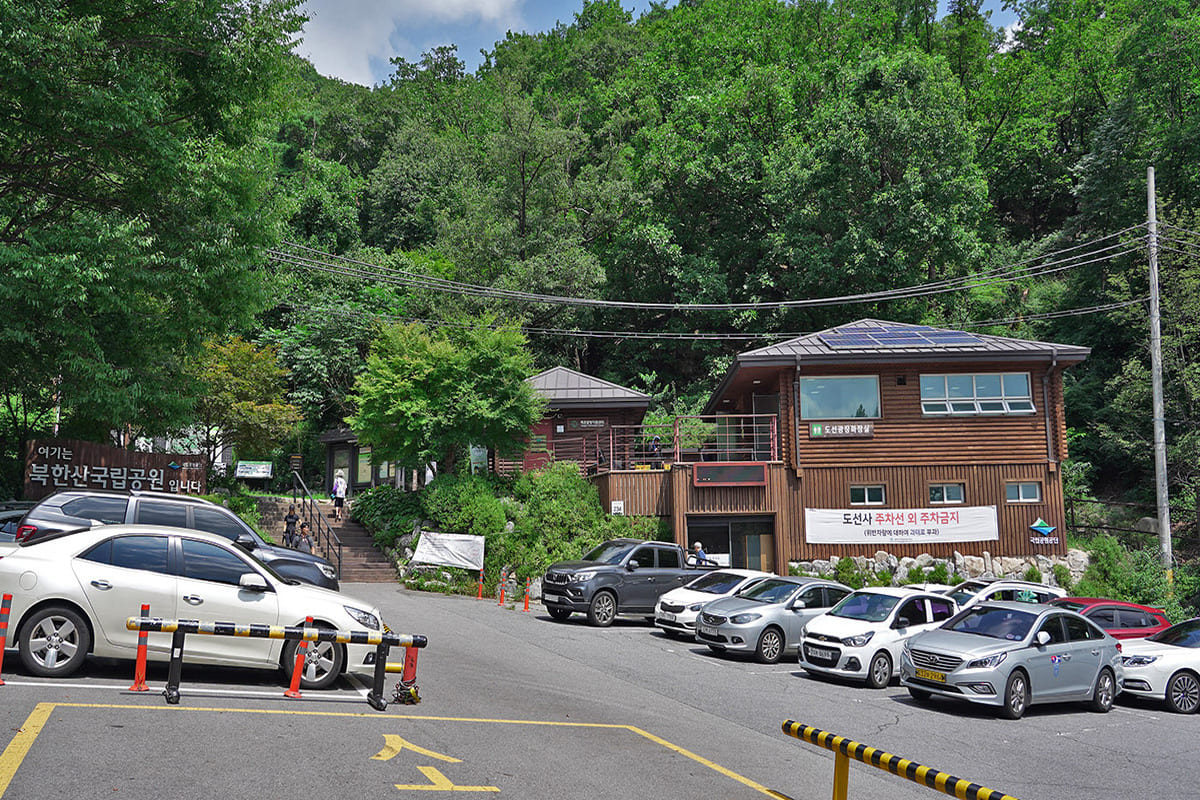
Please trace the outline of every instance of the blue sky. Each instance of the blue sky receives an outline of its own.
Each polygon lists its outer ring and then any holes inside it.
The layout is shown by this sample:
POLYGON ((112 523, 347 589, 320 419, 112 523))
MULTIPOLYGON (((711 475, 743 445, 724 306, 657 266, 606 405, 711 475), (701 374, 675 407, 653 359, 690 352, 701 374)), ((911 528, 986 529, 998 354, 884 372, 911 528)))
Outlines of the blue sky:
MULTIPOLYGON (((509 30, 520 32, 541 32, 551 29, 558 21, 571 22, 583 1, 549 0, 306 0, 303 11, 311 18, 295 51, 310 60, 320 74, 368 86, 385 81, 392 72, 389 59, 397 55, 416 62, 422 53, 440 45, 457 44, 460 57, 471 72, 481 63, 480 49, 491 51, 509 30)), ((1008 25, 1015 19, 1011 13, 1000 11, 998 0, 985 0, 985 8, 993 8, 992 25, 1008 25)), ((649 0, 628 0, 621 4, 637 17, 650 7, 649 0)))

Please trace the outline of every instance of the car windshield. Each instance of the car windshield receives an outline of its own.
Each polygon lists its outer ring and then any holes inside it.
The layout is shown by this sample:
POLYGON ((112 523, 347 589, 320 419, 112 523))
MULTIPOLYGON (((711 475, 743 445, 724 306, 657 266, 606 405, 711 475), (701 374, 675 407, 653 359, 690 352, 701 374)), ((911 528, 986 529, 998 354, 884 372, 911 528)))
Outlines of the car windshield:
POLYGON ((738 597, 766 604, 779 603, 786 601, 798 588, 798 584, 793 582, 780 579, 768 579, 745 589, 738 593, 738 597))
POLYGON ((1020 641, 1025 639, 1038 617, 1037 613, 1030 613, 1009 609, 989 607, 975 607, 951 619, 943 628, 952 631, 1011 641, 1020 641))
POLYGON ((1059 607, 1078 612, 1086 606, 1085 603, 1077 601, 1062 599, 1053 600, 1050 604, 1059 607))
POLYGON ((745 576, 723 571, 716 571, 697 578, 684 586, 691 590, 714 594, 725 594, 730 592, 744 580, 745 576))
POLYGON ((873 593, 856 592, 847 596, 829 612, 830 616, 877 622, 885 620, 901 599, 895 596, 873 593))
POLYGON ((632 542, 614 542, 600 545, 583 556, 583 560, 615 565, 620 563, 637 544, 632 542))
POLYGON ((1196 618, 1175 625, 1151 636, 1147 637, 1148 641, 1174 646, 1190 648, 1200 648, 1200 618, 1196 618))

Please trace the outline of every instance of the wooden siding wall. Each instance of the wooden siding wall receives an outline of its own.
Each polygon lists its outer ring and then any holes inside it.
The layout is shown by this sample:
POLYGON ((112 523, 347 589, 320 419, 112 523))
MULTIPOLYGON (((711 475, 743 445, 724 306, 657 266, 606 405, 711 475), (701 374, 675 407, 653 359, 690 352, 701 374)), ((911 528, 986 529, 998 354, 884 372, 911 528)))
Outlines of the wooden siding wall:
MULTIPOLYGON (((1044 397, 1041 386, 1048 364, 977 363, 968 365, 894 365, 848 368, 807 367, 800 376, 879 374, 881 417, 874 421, 874 437, 809 439, 806 422, 801 421, 799 431, 794 429, 796 422, 790 408, 791 396, 789 387, 787 424, 799 441, 799 468, 857 465, 908 465, 1025 463, 1052 460, 1047 452, 1044 397), (1034 414, 1021 415, 924 417, 921 412, 919 383, 921 373, 1012 372, 1029 372, 1034 414), (905 385, 897 385, 898 378, 904 378, 905 385)), ((1061 377, 1057 369, 1051 380, 1052 415, 1051 430, 1054 435, 1054 460, 1061 460, 1065 451, 1065 431, 1061 411, 1061 377)), ((794 447, 788 459, 796 457, 794 447)))
POLYGON ((673 471, 655 471, 614 472, 602 473, 591 478, 598 489, 603 510, 607 513, 611 510, 611 500, 624 500, 626 516, 656 516, 666 518, 672 516, 672 506, 670 479, 673 471))

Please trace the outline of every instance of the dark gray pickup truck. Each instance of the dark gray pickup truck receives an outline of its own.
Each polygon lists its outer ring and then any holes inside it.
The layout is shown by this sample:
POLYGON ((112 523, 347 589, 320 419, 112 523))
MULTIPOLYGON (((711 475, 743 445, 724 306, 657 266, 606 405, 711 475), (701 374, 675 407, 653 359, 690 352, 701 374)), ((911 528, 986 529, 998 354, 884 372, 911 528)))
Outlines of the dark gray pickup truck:
POLYGON ((715 567, 688 564, 684 550, 677 544, 629 539, 615 539, 599 545, 578 561, 556 563, 547 570, 542 580, 542 601, 551 617, 559 621, 565 620, 575 611, 586 613, 590 624, 603 627, 611 624, 618 613, 652 616, 660 595, 715 567))

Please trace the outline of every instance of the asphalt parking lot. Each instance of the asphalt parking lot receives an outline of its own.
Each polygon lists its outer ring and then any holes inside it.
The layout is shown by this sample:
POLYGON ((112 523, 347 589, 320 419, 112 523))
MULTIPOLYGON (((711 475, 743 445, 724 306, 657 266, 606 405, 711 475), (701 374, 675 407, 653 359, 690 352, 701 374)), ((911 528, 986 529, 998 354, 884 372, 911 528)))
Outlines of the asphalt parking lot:
MULTIPOLYGON (((835 732, 1021 798, 1180 797, 1190 793, 1198 753, 1197 717, 1180 717, 1150 703, 1122 699, 1109 715, 1097 715, 1075 706, 1036 707, 1021 721, 998 720, 989 710, 957 704, 915 705, 898 685, 879 691, 808 678, 793 661, 767 667, 746 659, 715 656, 699 645, 663 637, 642 620, 621 620, 610 629, 592 629, 581 622, 553 623, 536 605, 529 615, 488 601, 406 592, 393 585, 348 585, 346 593, 378 603, 393 630, 429 636, 417 673, 423 703, 374 711, 365 703, 366 684, 344 679, 332 690, 286 700, 282 673, 185 667, 179 706, 168 706, 160 694, 167 668, 151 665, 148 693, 131 694, 132 663, 95 661, 69 680, 47 681, 24 674, 12 649, 5 658, 0 689, 0 797, 262 798, 307 795, 387 797, 434 791, 517 797, 641 798, 830 797, 833 755, 781 734, 782 721, 792 719, 835 732)), ((934 798, 938 793, 854 763, 849 780, 851 798, 934 798)))

